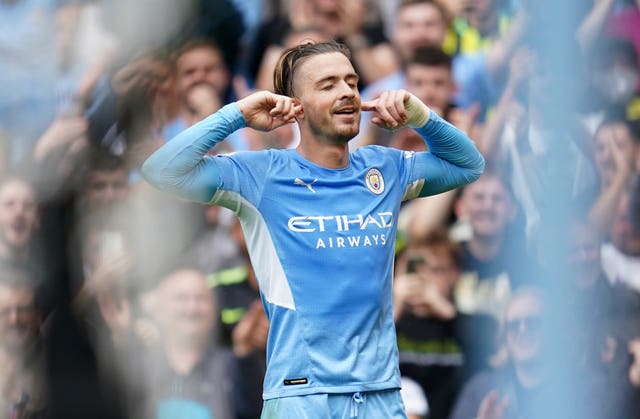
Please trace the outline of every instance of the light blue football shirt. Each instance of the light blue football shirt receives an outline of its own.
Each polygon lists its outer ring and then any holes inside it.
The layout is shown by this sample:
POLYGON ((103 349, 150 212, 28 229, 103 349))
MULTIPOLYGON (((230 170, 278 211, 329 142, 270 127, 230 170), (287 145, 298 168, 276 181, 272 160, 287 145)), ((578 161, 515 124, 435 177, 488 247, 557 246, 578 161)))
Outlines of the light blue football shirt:
POLYGON ((305 159, 295 150, 272 150, 245 152, 202 158, 208 149, 245 123, 236 105, 232 104, 182 133, 151 156, 143 166, 143 174, 153 185, 192 200, 214 203, 230 208, 240 219, 271 327, 267 347, 267 371, 264 386, 264 399, 318 393, 349 393, 400 387, 397 346, 391 306, 391 294, 395 239, 399 209, 403 200, 441 192, 475 180, 483 170, 483 159, 465 135, 433 114, 425 127, 417 130, 427 141, 430 153, 416 153, 378 146, 362 147, 350 154, 348 167, 341 169, 327 169, 305 159))

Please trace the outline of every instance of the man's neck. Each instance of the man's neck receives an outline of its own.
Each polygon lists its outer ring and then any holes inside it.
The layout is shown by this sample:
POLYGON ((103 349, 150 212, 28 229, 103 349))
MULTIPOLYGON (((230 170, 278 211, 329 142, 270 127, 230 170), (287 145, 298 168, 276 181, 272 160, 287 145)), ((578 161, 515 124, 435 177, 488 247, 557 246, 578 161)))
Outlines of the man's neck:
POLYGON ((498 253, 502 244, 502 235, 497 235, 495 236, 474 236, 469 243, 469 251, 474 257, 482 261, 492 260, 498 253))
POLYGON ((201 361, 207 349, 207 344, 204 342, 174 342, 168 342, 165 346, 165 353, 170 366, 177 374, 184 375, 190 373, 196 364, 201 361))
POLYGON ((333 144, 321 143, 317 141, 308 141, 304 142, 301 142, 296 149, 299 154, 306 159, 320 166, 331 169, 339 169, 346 168, 349 163, 349 148, 347 143, 341 144, 333 144))
POLYGON ((525 362, 527 363, 516 364, 514 367, 515 373, 521 386, 526 389, 533 389, 539 387, 542 383, 544 371, 539 362, 525 362))

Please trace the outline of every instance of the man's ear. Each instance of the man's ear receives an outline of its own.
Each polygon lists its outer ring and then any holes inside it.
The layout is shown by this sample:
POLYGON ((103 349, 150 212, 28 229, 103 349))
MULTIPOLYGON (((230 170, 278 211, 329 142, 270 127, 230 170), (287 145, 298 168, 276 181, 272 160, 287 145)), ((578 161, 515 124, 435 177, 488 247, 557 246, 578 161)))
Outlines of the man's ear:
POLYGON ((296 114, 296 120, 300 120, 304 119, 304 109, 301 103, 297 98, 294 97, 292 98, 295 105, 300 107, 300 111, 296 114))

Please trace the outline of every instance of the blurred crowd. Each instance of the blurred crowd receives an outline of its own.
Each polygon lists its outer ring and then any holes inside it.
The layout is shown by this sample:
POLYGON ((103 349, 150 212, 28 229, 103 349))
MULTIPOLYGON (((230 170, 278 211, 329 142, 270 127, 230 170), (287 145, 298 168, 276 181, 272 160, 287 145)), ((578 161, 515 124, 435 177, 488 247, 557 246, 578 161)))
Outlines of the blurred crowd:
MULTIPOLYGON (((260 417, 268 324, 239 223, 228 209, 182 201, 152 189, 138 174, 143 160, 177 133, 251 91, 273 89, 272 73, 281 51, 298 43, 336 39, 351 48, 363 99, 373 98, 385 90, 405 88, 472 138, 488 163, 482 178, 462 189, 408 202, 401 210, 393 295, 405 406, 411 419, 497 419, 554 417, 540 408, 560 393, 569 418, 628 419, 640 416, 640 0, 282 0, 0 0, 0 418, 68 418, 247 419, 260 417)), ((299 138, 295 123, 267 133, 241 128, 210 153, 295 147, 299 138)), ((363 116, 360 133, 349 145, 353 148, 373 144, 408 150, 427 150, 423 140, 409 128, 386 132, 363 116)))

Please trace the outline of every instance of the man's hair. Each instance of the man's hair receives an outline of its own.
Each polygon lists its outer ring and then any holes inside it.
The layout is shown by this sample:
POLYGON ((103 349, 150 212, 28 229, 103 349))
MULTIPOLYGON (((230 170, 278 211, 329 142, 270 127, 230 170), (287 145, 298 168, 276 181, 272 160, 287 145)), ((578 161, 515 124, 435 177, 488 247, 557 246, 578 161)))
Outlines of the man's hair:
POLYGON ((422 46, 417 48, 416 48, 407 65, 420 65, 432 67, 444 67, 451 71, 452 67, 452 58, 439 47, 431 46, 422 46))
POLYGON ((398 5, 396 10, 396 14, 402 9, 410 6, 417 5, 426 4, 431 5, 436 8, 439 12, 444 21, 448 24, 451 19, 448 12, 439 1, 433 0, 402 0, 398 5))
POLYGON ((445 226, 439 226, 425 234, 418 237, 411 237, 409 243, 409 247, 414 248, 443 248, 449 253, 450 253, 455 266, 459 267, 461 260, 460 245, 451 239, 449 232, 445 226))
POLYGON ((637 59, 638 57, 637 52, 632 42, 626 39, 617 37, 606 37, 597 41, 596 45, 592 49, 588 57, 590 66, 595 68, 604 69, 609 69, 616 60, 623 59, 631 66, 638 68, 637 59))
POLYGON ((106 171, 111 172, 122 169, 128 170, 127 169, 126 161, 120 156, 113 154, 107 150, 100 148, 94 148, 89 151, 87 163, 87 171, 106 171))
POLYGON ((11 170, 0 177, 0 189, 4 188, 8 184, 14 182, 20 182, 28 186, 33 193, 34 197, 37 196, 37 190, 33 180, 28 176, 26 171, 20 170, 11 170))
POLYGON ((640 125, 636 121, 628 120, 625 116, 614 114, 609 114, 605 116, 605 118, 597 127, 594 134, 594 138, 599 134, 602 129, 611 125, 618 124, 625 126, 629 131, 631 137, 633 141, 636 145, 640 144, 640 125))
MULTIPOLYGON (((511 183, 504 172, 501 168, 489 168, 481 175, 480 179, 493 178, 499 181, 507 193, 512 202, 516 203, 515 195, 515 191, 511 183)), ((470 188, 475 182, 466 185, 462 188, 460 196, 464 195, 470 188)))
POLYGON ((225 59, 223 52, 221 48, 214 40, 207 38, 190 38, 177 46, 172 52, 170 56, 170 60, 174 68, 178 59, 188 52, 193 50, 203 48, 218 52, 227 66, 228 65, 225 59))
POLYGON ((351 60, 351 53, 346 45, 333 41, 321 43, 305 43, 285 50, 280 57, 276 65, 274 72, 274 90, 276 94, 293 97, 293 83, 295 72, 300 63, 309 57, 317 55, 337 52, 342 54, 351 60))

